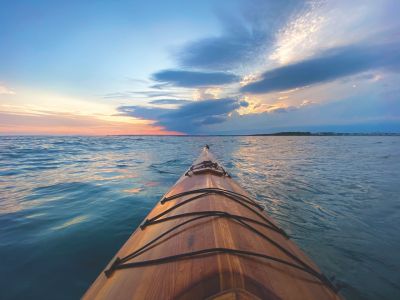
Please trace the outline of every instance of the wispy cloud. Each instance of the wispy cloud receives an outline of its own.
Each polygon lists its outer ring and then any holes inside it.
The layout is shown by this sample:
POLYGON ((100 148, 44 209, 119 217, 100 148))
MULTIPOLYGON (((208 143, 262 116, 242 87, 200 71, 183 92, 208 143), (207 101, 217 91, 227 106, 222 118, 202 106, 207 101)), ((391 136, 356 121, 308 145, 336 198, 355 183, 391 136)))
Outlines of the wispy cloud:
POLYGON ((193 102, 189 100, 175 99, 156 99, 158 100, 154 100, 150 101, 150 104, 163 105, 181 105, 186 104, 191 102, 193 102))
POLYGON ((202 72, 194 71, 172 70, 164 70, 154 74, 152 76, 155 81, 164 83, 179 87, 187 87, 187 88, 212 86, 223 85, 237 82, 241 79, 239 77, 231 73, 223 72, 202 72))
POLYGON ((0 85, 0 95, 14 95, 16 94, 15 91, 4 85, 0 85))
POLYGON ((155 90, 157 91, 149 90, 145 90, 143 91, 130 91, 118 92, 108 93, 102 96, 103 98, 108 99, 119 99, 142 98, 146 98, 167 97, 176 97, 180 93, 176 91, 155 90))
POLYGON ((394 15, 390 17, 390 10, 398 11, 399 6, 394 4, 397 1, 388 0, 374 1, 354 0, 352 1, 309 1, 307 6, 303 9, 299 9, 276 33, 276 38, 273 46, 268 56, 269 60, 279 65, 283 65, 296 62, 307 59, 319 53, 322 49, 334 48, 346 45, 359 43, 364 40, 375 40, 382 36, 382 28, 387 31, 393 28, 397 27, 393 21, 397 19, 394 15), (382 25, 382 18, 383 14, 387 16, 384 28, 382 25), (346 12, 351 11, 351 16, 346 12), (370 37, 375 35, 375 39, 370 37))

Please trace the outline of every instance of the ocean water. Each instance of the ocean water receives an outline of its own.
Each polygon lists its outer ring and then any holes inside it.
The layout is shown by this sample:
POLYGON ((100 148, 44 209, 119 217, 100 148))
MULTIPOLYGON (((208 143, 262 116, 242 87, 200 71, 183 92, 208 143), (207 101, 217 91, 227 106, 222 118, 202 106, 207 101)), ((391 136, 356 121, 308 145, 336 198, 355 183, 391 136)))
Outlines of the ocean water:
POLYGON ((269 213, 317 263, 326 275, 335 277, 334 281, 342 287, 342 294, 349 299, 400 299, 400 137, 138 137, 0 137, 0 299, 78 299, 85 291, 154 205, 180 176, 198 155, 202 146, 207 143, 216 156, 239 183, 256 198, 263 202, 269 213))

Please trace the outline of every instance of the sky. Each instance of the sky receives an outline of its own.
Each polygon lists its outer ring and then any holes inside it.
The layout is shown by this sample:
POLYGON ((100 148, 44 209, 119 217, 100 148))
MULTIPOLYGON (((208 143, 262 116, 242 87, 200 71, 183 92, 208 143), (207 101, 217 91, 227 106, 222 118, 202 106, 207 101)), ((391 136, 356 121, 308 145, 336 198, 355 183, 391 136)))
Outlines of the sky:
POLYGON ((126 134, 248 134, 287 131, 382 132, 400 132, 400 0, 313 1, 271 0, 125 1, 52 1, 48 0, 16 1, 0 1, 0 135, 103 135, 126 134))

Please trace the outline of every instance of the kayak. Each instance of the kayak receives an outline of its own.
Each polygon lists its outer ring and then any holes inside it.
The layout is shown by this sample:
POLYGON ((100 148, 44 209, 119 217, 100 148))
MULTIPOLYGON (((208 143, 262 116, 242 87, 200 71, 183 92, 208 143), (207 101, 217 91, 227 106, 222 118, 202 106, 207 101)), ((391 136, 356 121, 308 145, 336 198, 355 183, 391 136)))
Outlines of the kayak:
POLYGON ((301 251, 283 230, 266 213, 263 206, 235 182, 224 168, 214 157, 206 145, 199 157, 187 171, 162 198, 85 293, 82 299, 213 299, 217 300, 240 299, 341 299, 336 287, 321 272, 315 263, 301 251))

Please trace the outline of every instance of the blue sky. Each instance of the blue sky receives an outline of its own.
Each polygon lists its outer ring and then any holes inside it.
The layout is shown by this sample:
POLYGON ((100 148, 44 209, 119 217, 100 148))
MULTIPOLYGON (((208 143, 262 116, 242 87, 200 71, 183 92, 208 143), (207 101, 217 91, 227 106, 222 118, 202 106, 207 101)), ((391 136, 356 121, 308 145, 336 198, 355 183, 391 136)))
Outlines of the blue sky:
POLYGON ((367 1, 294 1, 250 0, 211 1, 1 1, 0 20, 0 134, 162 134, 179 133, 186 134, 257 133, 287 130, 374 132, 400 132, 400 20, 396 14, 400 9, 400 2, 395 0, 367 1))

